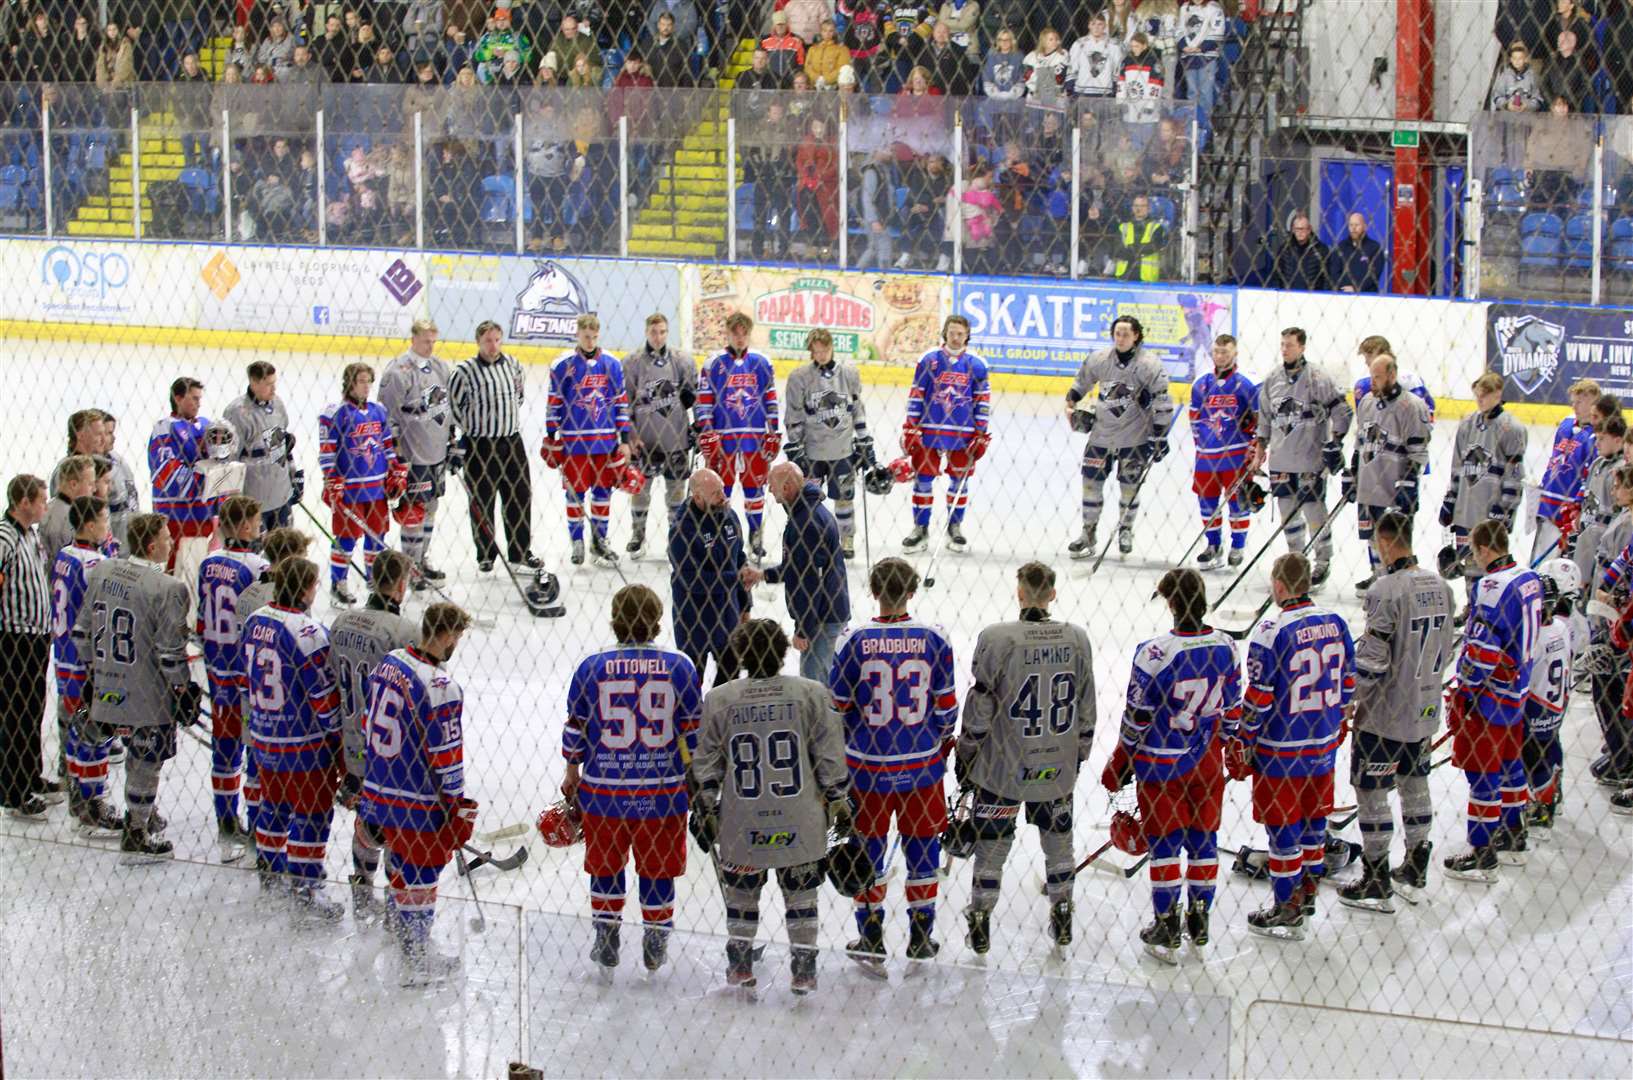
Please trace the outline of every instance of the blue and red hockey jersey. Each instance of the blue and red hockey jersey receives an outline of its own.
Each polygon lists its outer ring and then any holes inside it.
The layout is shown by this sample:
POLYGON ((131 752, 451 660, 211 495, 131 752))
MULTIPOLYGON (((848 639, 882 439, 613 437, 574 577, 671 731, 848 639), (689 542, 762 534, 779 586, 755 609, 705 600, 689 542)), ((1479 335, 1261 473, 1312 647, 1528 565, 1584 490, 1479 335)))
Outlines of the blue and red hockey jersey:
POLYGON ((721 438, 721 450, 727 454, 760 452, 764 434, 779 430, 779 406, 773 366, 766 357, 751 350, 737 356, 728 348, 705 364, 700 378, 696 409, 697 422, 701 429, 715 431, 721 438))
POLYGON ((561 440, 565 454, 579 456, 612 454, 630 433, 629 409, 623 369, 619 360, 604 351, 589 359, 576 350, 561 356, 551 368, 546 413, 546 441, 561 440))
POLYGON ((173 415, 158 422, 150 435, 147 454, 152 483, 154 511, 169 519, 184 522, 208 522, 215 516, 214 502, 206 496, 206 478, 194 468, 206 455, 203 442, 204 432, 210 422, 202 416, 189 421, 173 415))
POLYGON ((91 569, 106 558, 104 551, 76 541, 57 552, 52 571, 52 631, 57 693, 70 713, 81 706, 87 671, 86 665, 81 659, 71 632, 85 595, 86 582, 91 569))
POLYGON ((1258 387, 1238 370, 1233 370, 1223 381, 1213 372, 1208 372, 1196 380, 1192 387, 1189 420, 1196 448, 1195 473, 1235 473, 1245 467, 1254 432, 1257 425, 1258 387))
POLYGON ((329 769, 341 750, 339 697, 330 675, 328 634, 323 626, 306 613, 273 604, 258 610, 246 619, 243 630, 247 686, 248 726, 260 768, 279 772, 329 769))
POLYGON ((833 702, 844 723, 847 762, 855 790, 871 792, 907 792, 940 782, 945 774, 944 741, 953 731, 957 710, 954 654, 942 629, 903 617, 876 618, 849 631, 836 646, 829 682, 833 702))
POLYGON ((359 816, 371 824, 423 831, 436 831, 446 823, 445 803, 464 796, 462 715, 463 701, 462 688, 442 666, 413 646, 388 653, 368 676, 368 706, 363 718, 366 762, 359 816))
POLYGON ((269 564, 260 554, 246 549, 226 548, 210 554, 200 563, 196 629, 202 643, 203 656, 214 706, 239 706, 245 684, 245 659, 242 639, 243 617, 238 611, 238 600, 244 590, 258 580, 269 564))
POLYGON ((1579 504, 1582 500, 1587 473, 1597 452, 1592 426, 1578 422, 1574 417, 1568 417, 1560 423, 1555 435, 1549 459, 1540 486, 1537 512, 1540 519, 1555 521, 1565 504, 1579 504))
POLYGON ((1627 575, 1633 564, 1633 539, 1630 539, 1619 554, 1608 564, 1602 576, 1601 585, 1607 591, 1614 591, 1627 575))
POLYGON ((1242 742, 1256 746, 1256 773, 1265 777, 1319 776, 1332 772, 1342 736, 1343 718, 1353 696, 1356 683, 1354 642, 1344 618, 1305 599, 1284 606, 1278 613, 1260 621, 1250 640, 1244 698, 1247 707, 1241 728, 1242 742))
POLYGON ((582 660, 573 674, 568 690, 568 714, 561 741, 565 760, 581 765, 578 805, 585 813, 627 819, 663 818, 687 812, 686 768, 681 749, 683 740, 688 758, 695 747, 701 712, 700 677, 691 660, 682 653, 651 645, 628 645, 595 652, 582 660))
POLYGON ((353 505, 377 502, 385 498, 384 482, 389 469, 398 460, 387 412, 377 401, 360 405, 348 400, 329 406, 320 415, 319 465, 325 481, 340 479, 344 485, 343 502, 353 505))
POLYGON ((906 424, 920 428, 924 447, 943 451, 963 449, 975 434, 987 432, 990 418, 990 394, 988 364, 981 356, 966 350, 955 356, 940 347, 925 352, 918 361, 912 381, 906 413, 906 424))
POLYGON ((1159 782, 1186 775, 1196 767, 1219 731, 1234 736, 1243 711, 1239 660, 1234 644, 1227 634, 1207 628, 1196 632, 1173 631, 1141 643, 1135 650, 1119 739, 1123 748, 1131 755, 1136 780, 1159 782))
POLYGON ((1542 583, 1535 572, 1515 564, 1512 557, 1505 557, 1492 564, 1477 584, 1464 647, 1458 668, 1460 686, 1472 694, 1476 711, 1493 726, 1510 726, 1524 722, 1525 704, 1530 695, 1532 670, 1542 623, 1542 583))

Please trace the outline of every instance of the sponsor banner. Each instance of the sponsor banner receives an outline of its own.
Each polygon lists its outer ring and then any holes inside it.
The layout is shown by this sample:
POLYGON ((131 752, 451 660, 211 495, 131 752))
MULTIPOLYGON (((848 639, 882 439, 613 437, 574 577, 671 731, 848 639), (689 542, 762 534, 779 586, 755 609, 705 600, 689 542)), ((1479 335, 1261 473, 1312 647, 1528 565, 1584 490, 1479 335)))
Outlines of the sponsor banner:
POLYGON ((1625 397, 1633 393, 1633 310, 1494 303, 1487 310, 1487 368, 1504 376, 1506 401, 1568 406, 1568 386, 1582 378, 1595 379, 1605 391, 1625 397))
POLYGON ((406 338, 412 321, 428 314, 428 287, 423 255, 415 252, 226 246, 202 249, 192 278, 199 311, 198 326, 204 329, 391 338, 406 338))
POLYGON ((734 312, 743 311, 755 320, 750 346, 774 359, 802 359, 808 356, 805 339, 811 330, 821 327, 832 332, 836 357, 847 362, 912 366, 925 351, 939 344, 942 321, 950 309, 950 279, 915 275, 687 266, 684 286, 690 320, 684 341, 692 351, 706 356, 719 352, 726 344, 725 320, 734 312))
POLYGON ((601 321, 601 346, 619 354, 642 345, 646 316, 658 312, 675 321, 679 314, 679 268, 668 263, 544 257, 429 254, 424 261, 431 280, 430 310, 445 341, 473 342, 475 327, 487 319, 499 323, 508 343, 568 347, 573 340, 579 315, 596 314, 601 321))
POLYGON ((1235 290, 1227 289, 959 278, 954 285, 954 310, 970 319, 973 348, 987 358, 994 371, 1072 376, 1091 353, 1110 347, 1110 324, 1121 315, 1137 317, 1144 329, 1144 346, 1162 360, 1171 380, 1190 383, 1198 372, 1211 369, 1211 345, 1215 335, 1236 332, 1235 290))
POLYGON ((190 291, 175 284, 188 278, 197 262, 197 248, 72 238, 56 241, 8 240, 0 248, 0 278, 7 286, 0 290, 0 317, 29 321, 165 327, 191 326, 194 318, 195 304, 190 291))

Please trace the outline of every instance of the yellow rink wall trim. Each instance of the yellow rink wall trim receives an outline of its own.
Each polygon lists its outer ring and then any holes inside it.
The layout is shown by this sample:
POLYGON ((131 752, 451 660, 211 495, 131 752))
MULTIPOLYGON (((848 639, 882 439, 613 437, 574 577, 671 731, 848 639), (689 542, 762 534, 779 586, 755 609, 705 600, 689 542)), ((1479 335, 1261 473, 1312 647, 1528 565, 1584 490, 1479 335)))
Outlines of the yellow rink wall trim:
MULTIPOLYGON (((353 357, 392 357, 406 349, 406 339, 151 327, 112 326, 89 323, 49 323, 20 320, 0 320, 0 338, 13 339, 282 353, 320 353, 353 357)), ((990 379, 994 391, 1064 395, 1072 380, 1065 376, 994 372, 990 379)), ((1523 423, 1555 424, 1572 413, 1567 405, 1508 403, 1504 409, 1523 423)), ((870 385, 903 386, 910 384, 913 369, 907 365, 858 364, 864 382, 870 385)), ((567 350, 564 346, 506 343, 506 353, 529 365, 547 366, 567 350)), ((1456 419, 1475 411, 1473 400, 1440 398, 1436 403, 1438 417, 1456 419)), ((1181 405, 1188 404, 1190 383, 1170 383, 1170 392, 1181 405)), ((785 377, 800 362, 780 359, 774 363, 779 377, 785 377)))

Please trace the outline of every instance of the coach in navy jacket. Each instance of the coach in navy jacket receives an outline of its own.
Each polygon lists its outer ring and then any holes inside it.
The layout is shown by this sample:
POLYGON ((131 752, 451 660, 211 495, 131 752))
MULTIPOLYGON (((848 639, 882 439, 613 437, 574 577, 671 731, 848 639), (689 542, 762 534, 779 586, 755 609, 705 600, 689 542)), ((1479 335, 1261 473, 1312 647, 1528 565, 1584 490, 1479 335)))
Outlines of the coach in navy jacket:
POLYGON ((850 617, 848 585, 838 523, 825 503, 822 488, 807 482, 800 468, 786 461, 772 468, 767 487, 789 515, 783 533, 782 564, 759 571, 746 567, 741 576, 748 585, 761 581, 785 584, 787 607, 796 627, 792 644, 801 652, 800 674, 826 686, 836 644, 850 617))
POLYGON ((679 507, 669 530, 668 553, 671 565, 672 619, 677 646, 692 659, 702 678, 709 655, 716 659, 716 685, 735 677, 738 665, 727 647, 729 635, 750 609, 751 597, 746 583, 738 575, 745 565, 743 530, 734 510, 728 505, 721 477, 710 469, 698 469, 690 479, 688 499, 679 507))

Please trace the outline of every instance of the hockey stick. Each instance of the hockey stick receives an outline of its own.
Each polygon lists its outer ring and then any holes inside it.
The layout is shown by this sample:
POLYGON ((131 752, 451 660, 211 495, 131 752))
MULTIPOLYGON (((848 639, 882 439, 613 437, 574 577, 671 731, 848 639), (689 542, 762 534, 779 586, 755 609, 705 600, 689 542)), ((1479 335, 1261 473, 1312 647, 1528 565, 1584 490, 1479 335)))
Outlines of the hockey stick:
POLYGON ((485 843, 491 843, 526 835, 532 827, 524 823, 516 823, 491 830, 475 834, 475 839, 485 843))
POLYGON ((467 863, 463 849, 455 851, 455 855, 459 876, 467 878, 476 912, 470 919, 468 924, 473 933, 483 933, 486 928, 486 920, 474 881, 469 879, 470 867, 467 863))
MULTIPOLYGON (((1091 577, 1098 572, 1116 538, 1116 533, 1122 529, 1121 517, 1129 510, 1119 500, 1119 526, 1108 539, 1087 575, 1091 577)), ((1153 456, 1129 500, 1130 506, 1137 506, 1140 495, 1159 461, 1153 452, 1153 456)), ((1178 421, 1179 411, 1177 407, 1162 437, 1163 445, 1165 445, 1178 421)), ((1100 483, 1104 484, 1104 477, 1100 483)), ((1132 528, 1132 520, 1129 527, 1132 528)))
MULTIPOLYGON (((1353 496, 1342 497, 1337 504, 1328 512, 1327 520, 1323 525, 1300 550, 1299 554, 1307 554, 1320 540, 1329 529, 1346 504, 1353 500, 1353 496)), ((1266 612, 1274 601, 1273 593, 1263 601, 1246 626, 1240 630, 1224 629, 1226 634, 1237 640, 1246 639, 1252 632, 1254 627, 1266 612)), ((1268 543, 1247 565, 1240 577, 1219 598, 1209 610, 1214 610, 1245 577, 1247 569, 1253 565, 1268 547, 1268 543)), ((1277 534, 1273 533, 1270 539, 1273 542, 1277 534)))
MULTIPOLYGON (((499 559, 528 610, 535 617, 560 617, 565 615, 565 607, 559 603, 559 585, 553 575, 542 569, 536 573, 534 592, 523 586, 508 559, 499 559), (542 581, 548 576, 552 586, 548 587, 542 581)), ((498 540, 485 513, 477 504, 473 493, 461 474, 456 474, 466 492, 469 510, 473 519, 498 555, 498 540)))
MULTIPOLYGON (((944 530, 933 538, 931 553, 924 577, 924 585, 927 590, 934 587, 935 581, 934 571, 938 561, 942 545, 942 538, 946 531, 944 530)), ((952 513, 957 509, 959 496, 967 486, 968 477, 972 474, 974 465, 972 461, 968 471, 956 479, 950 491, 949 498, 950 507, 948 517, 948 523, 950 528, 952 513)))
POLYGON ((501 871, 510 871, 518 868, 527 862, 529 855, 528 848, 518 847, 511 855, 503 857, 495 857, 491 851, 478 849, 469 843, 462 845, 463 850, 471 853, 473 857, 467 862, 462 862, 459 868, 460 875, 465 876, 485 865, 490 865, 501 871))
MULTIPOLYGON (((1335 808, 1334 812, 1349 811, 1348 815, 1342 819, 1328 824, 1328 834, 1346 827, 1355 821, 1359 812, 1357 807, 1353 806, 1335 808)), ((1151 858, 1151 853, 1149 851, 1130 866, 1120 871, 1125 879, 1132 879, 1151 858)))
MULTIPOLYGON (((1222 498, 1220 502, 1219 519, 1221 529, 1228 517, 1229 504, 1243 484, 1257 473, 1245 468, 1242 474, 1222 498)), ((1183 566, 1197 546, 1206 538, 1211 522, 1205 522, 1202 530, 1175 563, 1176 567, 1183 566)), ((1155 599, 1157 595, 1154 591, 1151 598, 1155 599)))
POLYGON ((862 528, 864 540, 864 546, 865 570, 871 571, 872 564, 868 509, 868 492, 864 483, 861 490, 862 516, 862 528))
MULTIPOLYGON (((1093 864, 1107 851, 1113 846, 1113 841, 1109 839, 1080 861, 1072 870, 1073 879, 1083 870, 1093 864)), ((1039 894, 1047 896, 1048 884, 1046 880, 1039 884, 1039 894)))
MULTIPOLYGON (((1306 493, 1283 520, 1282 527, 1272 532, 1272 534, 1209 608, 1210 612, 1217 609, 1230 594, 1246 579, 1247 575, 1278 537, 1286 532, 1288 520, 1301 513, 1304 508, 1316 500, 1306 493)), ((1299 551, 1306 554, 1330 528, 1338 513, 1354 498, 1352 494, 1346 497, 1342 495, 1339 500, 1327 514, 1327 518, 1323 525, 1299 551)))

